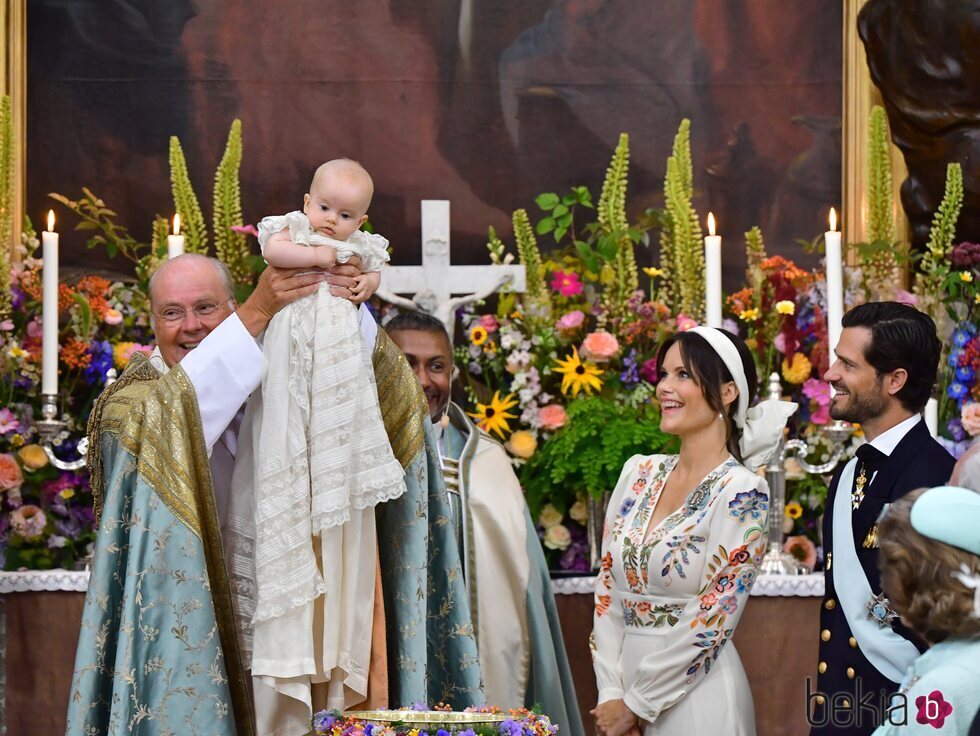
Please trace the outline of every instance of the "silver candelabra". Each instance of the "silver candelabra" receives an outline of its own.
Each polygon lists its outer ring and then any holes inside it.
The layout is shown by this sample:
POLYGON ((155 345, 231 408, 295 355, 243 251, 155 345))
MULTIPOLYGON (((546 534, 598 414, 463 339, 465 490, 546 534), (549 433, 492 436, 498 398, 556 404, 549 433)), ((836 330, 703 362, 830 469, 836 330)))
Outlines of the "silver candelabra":
MULTIPOLYGON (((39 443, 43 448, 51 464, 57 469, 67 471, 76 471, 85 465, 89 441, 89 437, 83 437, 79 442, 77 447, 78 459, 70 461, 62 460, 55 455, 53 447, 60 442, 59 438, 67 426, 65 422, 57 418, 58 412, 56 394, 42 394, 41 418, 34 421, 34 426, 39 438, 39 443)), ((115 369, 108 369, 106 376, 106 386, 111 385, 116 379, 117 375, 115 369)))
MULTIPOLYGON (((784 539, 783 520, 785 509, 786 476, 785 461, 792 455, 796 455, 799 466, 805 473, 823 475, 833 471, 843 456, 846 442, 853 431, 853 426, 846 422, 836 420, 822 429, 823 434, 829 438, 834 448, 830 458, 822 464, 811 464, 805 460, 812 450, 805 441, 798 439, 789 440, 778 444, 766 468, 766 475, 770 492, 769 519, 769 545, 760 566, 762 574, 802 574, 810 571, 783 550, 784 539)), ((774 372, 770 375, 767 394, 767 400, 781 400, 781 384, 778 374, 774 372)))

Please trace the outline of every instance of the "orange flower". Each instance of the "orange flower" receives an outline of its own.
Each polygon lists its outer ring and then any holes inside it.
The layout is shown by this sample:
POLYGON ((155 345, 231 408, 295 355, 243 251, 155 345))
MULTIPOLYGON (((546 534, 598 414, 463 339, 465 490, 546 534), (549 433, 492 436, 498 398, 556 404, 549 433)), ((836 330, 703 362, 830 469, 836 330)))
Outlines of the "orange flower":
POLYGON ((64 344, 60 350, 61 361, 68 367, 74 369, 83 369, 89 366, 91 362, 91 356, 87 349, 88 347, 85 343, 73 339, 64 344))
POLYGON ((78 290, 90 297, 97 297, 104 298, 108 293, 111 283, 109 280, 96 276, 85 276, 79 281, 77 286, 78 290))
POLYGON ((76 292, 70 287, 68 285, 61 283, 58 288, 58 311, 63 313, 69 310, 75 305, 74 296, 76 292))

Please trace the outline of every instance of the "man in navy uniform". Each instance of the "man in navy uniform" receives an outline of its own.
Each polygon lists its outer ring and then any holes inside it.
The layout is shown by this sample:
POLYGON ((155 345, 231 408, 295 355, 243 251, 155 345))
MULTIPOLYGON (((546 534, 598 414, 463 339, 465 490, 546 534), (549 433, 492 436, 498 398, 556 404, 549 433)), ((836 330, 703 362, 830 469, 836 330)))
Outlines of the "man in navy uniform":
MULTIPOLYGON (((827 734, 868 735, 889 718, 890 695, 896 692, 907 668, 926 646, 899 622, 882 592, 877 563, 877 522, 889 504, 915 488, 943 485, 950 476, 955 460, 933 439, 920 415, 935 385, 941 348, 933 319, 912 307, 892 301, 858 305, 844 316, 842 334, 836 349, 836 360, 823 377, 836 389, 830 411, 832 418, 860 424, 867 442, 833 478, 822 523, 825 552, 825 594, 821 611, 820 652, 816 690, 807 682, 807 705, 813 736, 827 734)), ((906 714, 896 710, 892 717, 903 719, 906 714)), ((914 704, 910 704, 910 719, 915 717, 914 704)))

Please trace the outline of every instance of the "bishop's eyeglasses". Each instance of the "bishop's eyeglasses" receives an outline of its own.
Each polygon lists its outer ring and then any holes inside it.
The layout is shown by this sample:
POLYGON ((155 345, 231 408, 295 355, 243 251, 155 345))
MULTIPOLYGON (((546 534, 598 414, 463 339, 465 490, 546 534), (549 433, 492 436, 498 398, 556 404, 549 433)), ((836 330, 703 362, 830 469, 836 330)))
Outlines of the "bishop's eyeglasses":
MULTIPOLYGON (((227 305, 230 309, 233 301, 229 299, 227 302, 220 303, 208 300, 199 302, 194 305, 191 310, 199 320, 206 321, 218 314, 222 307, 227 305)), ((176 306, 169 306, 158 312, 153 313, 160 319, 169 324, 174 325, 182 323, 186 318, 188 310, 182 307, 176 306)))

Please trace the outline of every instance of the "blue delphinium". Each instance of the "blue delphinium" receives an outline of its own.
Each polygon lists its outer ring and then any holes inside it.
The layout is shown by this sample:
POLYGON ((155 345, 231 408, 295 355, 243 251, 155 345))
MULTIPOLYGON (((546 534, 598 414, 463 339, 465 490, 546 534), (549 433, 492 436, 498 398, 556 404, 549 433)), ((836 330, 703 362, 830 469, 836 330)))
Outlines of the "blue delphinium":
POLYGON ((113 350, 108 341, 92 341, 89 346, 88 351, 91 356, 91 362, 85 369, 83 373, 84 379, 90 384, 95 385, 104 383, 106 379, 106 375, 109 369, 113 368, 114 364, 113 359, 113 350))
POLYGON ((967 387, 963 384, 957 381, 950 384, 947 389, 948 396, 953 399, 959 402, 967 395, 968 391, 967 387))

